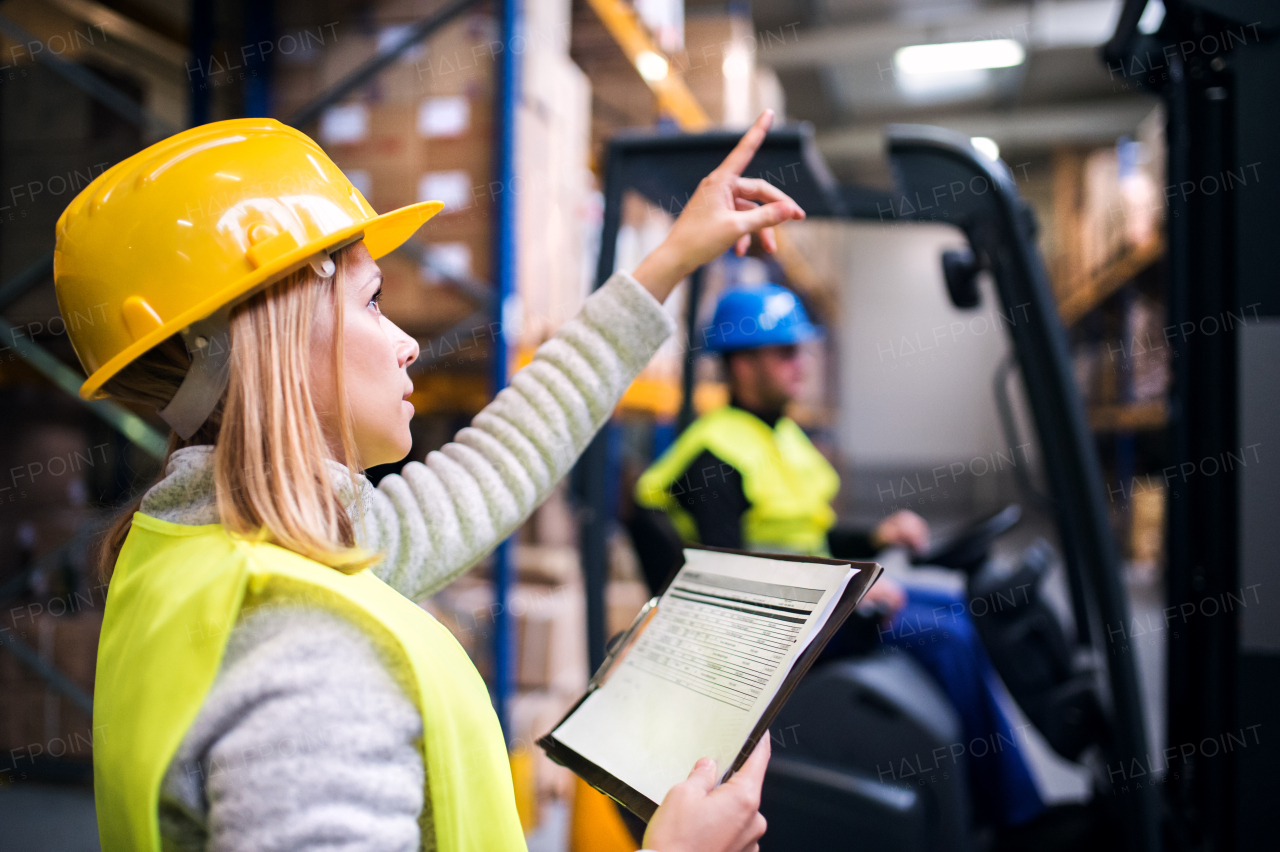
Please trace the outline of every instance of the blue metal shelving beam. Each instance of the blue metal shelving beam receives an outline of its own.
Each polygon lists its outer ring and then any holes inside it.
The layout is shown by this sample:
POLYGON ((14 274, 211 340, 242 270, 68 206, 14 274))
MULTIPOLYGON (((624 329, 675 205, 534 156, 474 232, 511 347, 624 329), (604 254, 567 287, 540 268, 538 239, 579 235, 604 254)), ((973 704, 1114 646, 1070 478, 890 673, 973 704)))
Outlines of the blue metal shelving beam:
MULTIPOLYGON (((493 304, 499 328, 491 352, 491 378, 494 395, 508 383, 508 336, 511 332, 509 320, 516 305, 518 257, 516 247, 516 198, 511 190, 515 173, 516 111, 520 96, 520 57, 511 47, 522 35, 521 0, 504 0, 502 7, 501 31, 505 47, 500 56, 497 106, 495 171, 502 188, 496 199, 495 251, 497 263, 496 292, 493 304)), ((495 620, 493 642, 494 676, 493 691, 495 707, 504 732, 510 738, 509 700, 514 690, 514 637, 508 603, 512 581, 511 542, 509 538, 495 549, 493 564, 493 583, 495 620)))

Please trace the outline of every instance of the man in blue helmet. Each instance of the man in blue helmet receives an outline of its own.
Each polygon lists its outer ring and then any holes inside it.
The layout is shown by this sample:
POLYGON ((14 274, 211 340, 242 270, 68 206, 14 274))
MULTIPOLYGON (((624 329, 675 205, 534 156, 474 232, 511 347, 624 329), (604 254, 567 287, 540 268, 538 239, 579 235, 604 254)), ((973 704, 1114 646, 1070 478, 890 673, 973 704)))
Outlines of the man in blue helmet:
MULTIPOLYGON (((839 487, 839 475, 784 411, 804 383, 804 362, 800 344, 822 336, 794 294, 775 284, 731 289, 720 298, 712 325, 703 331, 707 350, 723 354, 730 392, 730 405, 704 415, 692 424, 636 484, 637 505, 666 512, 682 538, 716 546, 819 555, 837 552, 847 558, 868 557, 885 546, 902 545, 918 552, 928 547, 928 527, 920 516, 906 510, 889 516, 869 533, 832 528, 836 517, 830 505, 839 487)), ((890 583, 880 583, 873 599, 900 605, 902 595, 893 593, 890 583)))
MULTIPOLYGON (((730 288, 719 300, 712 324, 704 330, 705 349, 722 355, 730 391, 730 403, 695 420, 639 479, 634 492, 639 515, 649 520, 631 526, 647 579, 656 591, 679 548, 663 546, 660 529, 674 527, 681 540, 737 549, 866 559, 887 546, 900 545, 918 553, 927 548, 929 533, 926 521, 908 510, 890 515, 869 533, 838 528, 831 502, 839 487, 839 475, 784 410, 800 391, 805 375, 801 344, 822 335, 794 294, 776 284, 730 288), (657 535, 634 534, 646 527, 657 535), (656 522, 664 515, 670 525, 656 522)), ((967 741, 1017 742, 1002 689, 961 598, 934 590, 905 588, 884 577, 871 590, 863 604, 886 612, 882 642, 903 647, 935 677, 958 711, 967 741), (945 629, 934 630, 928 641, 912 641, 919 634, 897 629, 898 625, 937 624, 939 612, 946 614, 945 629)), ((1020 749, 969 754, 970 788, 980 821, 1006 825, 1024 824, 1044 812, 1044 806, 1020 749)))

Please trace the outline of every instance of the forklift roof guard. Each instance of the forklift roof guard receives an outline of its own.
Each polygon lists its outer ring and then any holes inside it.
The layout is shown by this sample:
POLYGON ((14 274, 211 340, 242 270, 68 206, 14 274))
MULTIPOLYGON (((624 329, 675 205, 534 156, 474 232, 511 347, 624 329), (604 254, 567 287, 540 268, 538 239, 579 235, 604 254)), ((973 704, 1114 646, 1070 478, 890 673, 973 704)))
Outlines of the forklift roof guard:
MULTIPOLYGON (((1067 340, 1035 240, 1036 222, 1006 166, 977 154, 967 137, 936 127, 897 124, 888 128, 888 151, 896 183, 892 192, 839 186, 818 153, 810 125, 792 125, 771 131, 743 175, 766 179, 783 189, 813 216, 869 221, 927 221, 953 224, 965 234, 976 256, 991 273, 1005 311, 1019 320, 1008 325, 1044 458, 1049 487, 1059 527, 1080 637, 1098 647, 1106 666, 1117 755, 1127 767, 1134 758, 1143 764, 1148 753, 1134 649, 1128 645, 1100 648, 1106 637, 1102 626, 1127 624, 1129 612, 1118 549, 1109 522, 1100 463, 1070 370, 1067 340)), ((617 136, 609 146, 605 182, 605 206, 596 287, 613 273, 624 192, 632 189, 675 216, 701 180, 722 161, 740 137, 737 133, 720 131, 700 134, 634 132, 617 136)), ((584 565, 587 571, 589 621, 593 632, 603 633, 603 547, 606 519, 595 515, 584 528, 584 565)), ((1159 849, 1158 801, 1152 785, 1134 792, 1133 806, 1125 809, 1127 841, 1145 852, 1159 849)), ((607 454, 588 451, 579 474, 588 492, 603 494, 607 454)), ((603 646, 603 635, 592 636, 590 644, 603 646)))

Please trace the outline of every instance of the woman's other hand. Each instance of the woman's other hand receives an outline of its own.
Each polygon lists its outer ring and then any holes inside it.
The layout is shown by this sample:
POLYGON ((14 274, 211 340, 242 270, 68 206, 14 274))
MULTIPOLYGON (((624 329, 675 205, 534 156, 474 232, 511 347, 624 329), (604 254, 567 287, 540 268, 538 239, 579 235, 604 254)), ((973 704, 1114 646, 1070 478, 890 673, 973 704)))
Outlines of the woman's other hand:
POLYGON ((717 772, 715 761, 707 757, 698 761, 688 778, 670 789, 649 824, 644 836, 644 848, 661 852, 756 852, 758 841, 766 829, 766 820, 759 812, 761 789, 771 751, 770 736, 766 733, 742 768, 723 784, 716 788, 717 772))
POLYGON ((676 284, 700 266, 716 258, 731 247, 741 256, 748 250, 752 233, 759 233, 762 247, 770 253, 777 247, 773 227, 791 219, 803 219, 805 214, 798 204, 778 188, 764 180, 741 177, 742 173, 754 156, 772 123, 773 111, 765 110, 721 164, 701 181, 665 239, 634 271, 633 276, 660 301, 664 301, 676 284))

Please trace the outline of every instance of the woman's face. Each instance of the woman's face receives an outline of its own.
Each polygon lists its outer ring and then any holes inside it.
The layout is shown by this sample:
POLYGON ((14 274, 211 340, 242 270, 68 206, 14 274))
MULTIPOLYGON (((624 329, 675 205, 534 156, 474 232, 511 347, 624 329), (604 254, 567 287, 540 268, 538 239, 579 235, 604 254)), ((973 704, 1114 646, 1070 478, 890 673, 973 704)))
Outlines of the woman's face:
MULTIPOLYGON (((400 460, 408 454, 412 444, 409 426, 414 410, 409 398, 414 386, 406 370, 419 354, 417 342, 380 313, 379 304, 383 275, 362 241, 345 251, 342 293, 344 320, 342 331, 343 380, 352 422, 358 462, 364 468, 400 460)), ((317 318, 313 334, 312 366, 316 405, 332 452, 340 458, 340 445, 336 377, 333 370, 334 314, 330 308, 317 318)))

